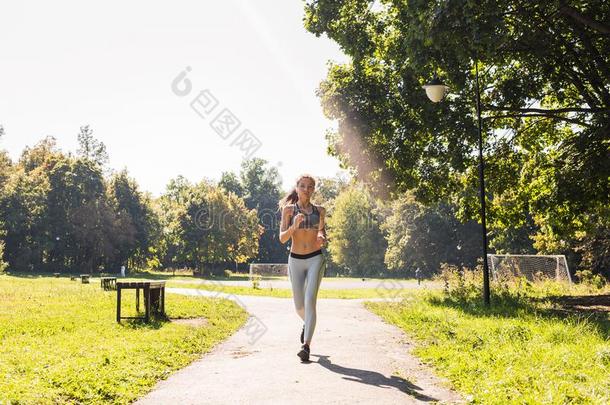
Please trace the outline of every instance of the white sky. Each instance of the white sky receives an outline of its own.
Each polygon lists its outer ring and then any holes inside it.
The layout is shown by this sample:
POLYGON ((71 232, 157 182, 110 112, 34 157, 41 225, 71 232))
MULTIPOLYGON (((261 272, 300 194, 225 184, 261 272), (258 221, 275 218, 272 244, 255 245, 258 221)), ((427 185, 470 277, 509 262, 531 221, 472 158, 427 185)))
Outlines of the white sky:
POLYGON ((249 129, 263 144, 252 156, 264 158, 279 168, 286 189, 300 172, 331 177, 340 170, 336 159, 327 156, 324 132, 335 125, 324 118, 315 90, 326 74, 328 60, 347 61, 338 46, 326 38, 317 38, 302 27, 303 4, 302 0, 158 1, 117 1, 91 2, 58 0, 5 2, 0 7, 0 124, 4 125, 7 134, 0 140, 0 149, 6 149, 15 160, 27 145, 33 145, 47 135, 55 136, 62 151, 76 151, 79 126, 89 124, 97 138, 106 144, 110 157, 110 166, 117 170, 126 167, 142 188, 158 196, 170 179, 180 174, 195 182, 205 177, 218 179, 223 170, 238 171, 244 152, 230 142, 244 129, 249 129), (221 108, 229 108, 242 123, 235 134, 224 141, 209 125, 221 108), (210 117, 202 118, 191 109, 190 102, 205 88, 220 102, 210 117), (180 97, 172 92, 171 83, 188 65, 193 69, 188 75, 193 89, 188 96, 180 97))

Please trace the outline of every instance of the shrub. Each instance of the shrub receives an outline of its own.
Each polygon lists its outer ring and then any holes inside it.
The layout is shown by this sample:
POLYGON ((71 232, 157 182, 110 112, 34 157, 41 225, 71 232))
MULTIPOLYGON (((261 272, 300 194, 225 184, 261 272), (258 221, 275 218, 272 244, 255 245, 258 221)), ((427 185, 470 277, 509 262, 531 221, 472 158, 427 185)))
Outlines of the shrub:
POLYGON ((480 266, 477 266, 474 270, 466 267, 459 267, 455 265, 451 265, 446 263, 441 263, 440 272, 434 279, 444 282, 444 293, 451 297, 459 300, 463 300, 475 295, 480 295, 480 291, 482 286, 482 270, 480 266))
POLYGON ((262 277, 260 274, 253 274, 251 277, 252 284, 252 288, 255 289, 261 289, 260 286, 260 281, 262 277))
POLYGON ((590 287, 594 287, 598 289, 603 289, 606 283, 605 279, 599 274, 595 274, 590 270, 581 270, 576 272, 576 276, 580 282, 590 287))
POLYGON ((0 241, 0 273, 3 273, 8 267, 8 262, 7 264, 4 260, 3 262, 3 258, 5 243, 2 241, 0 241))

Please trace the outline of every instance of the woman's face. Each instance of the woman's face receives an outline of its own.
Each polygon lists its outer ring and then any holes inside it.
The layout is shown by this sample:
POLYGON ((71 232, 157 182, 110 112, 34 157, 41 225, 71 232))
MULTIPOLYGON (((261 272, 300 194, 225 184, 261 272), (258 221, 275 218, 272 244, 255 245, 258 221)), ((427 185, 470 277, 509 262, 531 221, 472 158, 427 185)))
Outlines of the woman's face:
POLYGON ((297 183, 296 189, 299 199, 310 199, 315 190, 315 186, 313 180, 309 178, 303 178, 297 183))

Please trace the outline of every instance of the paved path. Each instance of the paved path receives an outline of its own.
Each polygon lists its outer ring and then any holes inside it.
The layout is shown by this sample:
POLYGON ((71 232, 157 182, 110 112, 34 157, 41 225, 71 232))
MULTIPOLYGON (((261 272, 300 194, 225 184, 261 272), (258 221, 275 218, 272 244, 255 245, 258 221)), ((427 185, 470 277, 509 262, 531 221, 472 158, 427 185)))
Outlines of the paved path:
POLYGON ((311 363, 301 363, 296 354, 300 347, 299 336, 302 324, 294 310, 292 299, 221 294, 215 292, 189 289, 167 289, 171 293, 226 297, 235 300, 252 315, 246 325, 203 357, 159 383, 153 391, 140 400, 139 404, 403 404, 438 401, 446 403, 461 403, 460 396, 446 388, 446 383, 436 377, 414 357, 409 354, 411 346, 401 330, 384 322, 377 316, 365 309, 361 300, 320 299, 317 306, 318 320, 312 344, 311 363))
MULTIPOLYGON (((330 280, 324 279, 319 288, 336 290, 345 289, 357 289, 361 288, 374 289, 380 288, 387 289, 415 289, 420 288, 435 289, 442 288, 442 284, 429 281, 425 281, 419 286, 415 280, 395 280, 391 279, 383 280, 374 279, 356 280, 352 279, 348 280, 334 279, 330 280)), ((194 278, 191 280, 180 279, 172 280, 172 283, 182 283, 195 284, 199 283, 203 284, 233 286, 240 286, 251 287, 253 282, 246 280, 203 280, 194 278)), ((260 284, 261 288, 266 288, 291 289, 290 281, 287 279, 260 280, 260 284)))

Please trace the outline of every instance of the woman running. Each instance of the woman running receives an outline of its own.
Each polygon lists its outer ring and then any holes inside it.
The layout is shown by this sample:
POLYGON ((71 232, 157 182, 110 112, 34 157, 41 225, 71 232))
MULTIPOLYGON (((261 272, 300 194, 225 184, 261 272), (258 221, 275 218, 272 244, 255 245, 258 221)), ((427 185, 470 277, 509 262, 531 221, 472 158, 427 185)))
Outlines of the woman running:
POLYGON ((304 323, 300 338, 301 348, 297 355, 303 362, 309 361, 310 346, 316 323, 316 300, 321 280, 324 274, 325 266, 325 260, 321 250, 326 241, 325 232, 325 208, 313 205, 310 201, 311 197, 315 190, 315 179, 309 175, 301 175, 297 180, 296 187, 278 203, 282 211, 280 233, 279 238, 281 243, 285 243, 292 238, 290 254, 288 261, 288 272, 292 287, 294 303, 297 314, 303 319, 304 323))

